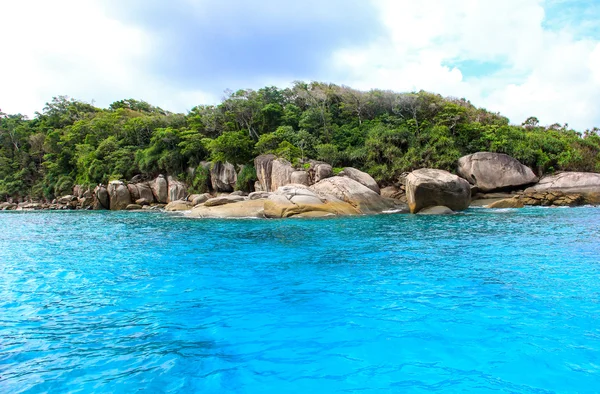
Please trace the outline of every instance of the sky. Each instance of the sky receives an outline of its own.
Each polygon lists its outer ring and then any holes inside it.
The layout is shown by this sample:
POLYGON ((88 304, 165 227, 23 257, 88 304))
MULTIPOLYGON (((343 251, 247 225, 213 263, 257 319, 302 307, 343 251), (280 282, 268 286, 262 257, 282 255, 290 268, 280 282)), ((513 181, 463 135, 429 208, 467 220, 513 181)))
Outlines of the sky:
POLYGON ((403 92, 423 90, 469 100, 475 105, 508 116, 512 123, 519 124, 530 116, 536 116, 542 124, 565 123, 578 130, 600 126, 600 1, 563 0, 197 0, 0 0, 0 43, 0 109, 6 113, 20 113, 32 116, 55 96, 65 95, 104 107, 119 99, 136 98, 172 111, 185 112, 198 104, 218 104, 226 89, 259 88, 272 85, 286 87, 296 80, 331 82, 365 90, 378 88, 403 92))

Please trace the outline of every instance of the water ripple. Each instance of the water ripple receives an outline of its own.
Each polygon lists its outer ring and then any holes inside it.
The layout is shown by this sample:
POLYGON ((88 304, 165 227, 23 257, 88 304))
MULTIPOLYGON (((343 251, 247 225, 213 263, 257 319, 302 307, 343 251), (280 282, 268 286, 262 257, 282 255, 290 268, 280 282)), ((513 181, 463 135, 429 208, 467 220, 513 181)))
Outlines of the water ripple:
POLYGON ((141 390, 155 392, 417 392, 494 391, 535 393, 596 391, 600 384, 600 209, 590 207, 573 209, 473 210, 447 217, 398 215, 306 220, 197 220, 161 213, 67 212, 0 213, 0 356, 0 392, 125 392, 141 390))

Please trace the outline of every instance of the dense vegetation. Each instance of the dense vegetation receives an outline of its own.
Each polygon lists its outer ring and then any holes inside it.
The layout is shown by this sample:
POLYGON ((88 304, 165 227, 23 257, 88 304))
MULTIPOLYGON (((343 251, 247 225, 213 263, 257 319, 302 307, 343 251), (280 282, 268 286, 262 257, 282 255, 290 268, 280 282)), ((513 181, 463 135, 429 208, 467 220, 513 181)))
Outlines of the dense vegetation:
MULTIPOLYGON (((135 175, 164 173, 178 176, 199 191, 205 187, 206 170, 192 172, 189 168, 199 168, 202 161, 228 161, 235 164, 250 164, 254 156, 264 153, 274 153, 297 163, 308 158, 324 160, 336 167, 351 166, 366 170, 382 183, 393 183, 401 173, 425 166, 454 171, 457 159, 463 155, 479 151, 504 152, 520 160, 539 174, 561 170, 600 171, 600 139, 597 129, 580 133, 558 124, 543 128, 533 116, 520 125, 510 125, 507 118, 476 107, 464 99, 446 98, 426 92, 400 94, 381 90, 363 92, 334 84, 296 82, 292 88, 280 89, 274 87, 229 92, 218 106, 197 106, 187 114, 174 114, 144 102, 130 99, 114 102, 106 110, 62 96, 54 98, 34 119, 0 113, 0 198, 30 196, 36 198, 48 198, 69 193, 74 184, 94 185, 116 179, 128 179, 135 175)), ((242 175, 242 186, 252 180, 254 170, 249 165, 242 175)))

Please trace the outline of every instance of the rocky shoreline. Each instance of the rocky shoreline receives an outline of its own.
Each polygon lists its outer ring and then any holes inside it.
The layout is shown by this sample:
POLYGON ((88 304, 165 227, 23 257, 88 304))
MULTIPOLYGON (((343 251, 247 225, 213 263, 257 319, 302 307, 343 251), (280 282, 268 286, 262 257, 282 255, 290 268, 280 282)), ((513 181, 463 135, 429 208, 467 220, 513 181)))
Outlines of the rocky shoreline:
POLYGON ((600 204, 600 173, 564 172, 545 176, 539 179, 532 170, 506 154, 480 152, 462 157, 457 164, 457 175, 439 169, 419 169, 400 177, 395 184, 381 187, 369 174, 348 166, 335 175, 331 164, 311 160, 300 167, 295 167, 286 160, 272 155, 261 155, 254 159, 257 180, 249 193, 235 190, 238 170, 230 163, 203 163, 209 174, 207 186, 211 193, 188 194, 188 186, 173 177, 160 175, 153 179, 136 176, 129 182, 113 181, 106 185, 98 185, 93 190, 75 186, 72 193, 49 202, 31 201, 9 201, 0 203, 0 210, 126 210, 130 211, 149 210, 183 211, 190 217, 205 218, 273 218, 365 215, 391 212, 421 214, 450 214, 475 206, 491 208, 521 208, 527 206, 575 206, 600 204))

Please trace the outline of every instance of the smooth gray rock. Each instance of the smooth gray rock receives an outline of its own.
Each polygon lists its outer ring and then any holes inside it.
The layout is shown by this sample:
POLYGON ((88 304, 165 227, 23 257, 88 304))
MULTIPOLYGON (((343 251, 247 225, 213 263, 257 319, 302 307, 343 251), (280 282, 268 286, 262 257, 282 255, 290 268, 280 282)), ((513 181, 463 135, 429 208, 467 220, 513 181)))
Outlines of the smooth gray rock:
POLYGON ((418 212, 419 215, 450 215, 456 213, 449 208, 445 206, 434 206, 432 207, 428 207, 418 212))
POLYGON ((522 164, 517 160, 505 154, 488 152, 480 152, 461 157, 458 162, 458 174, 472 184, 477 186, 479 191, 486 192, 497 190, 512 189, 537 182, 538 178, 529 167, 522 164))
POLYGON ((346 167, 337 175, 340 176, 347 177, 356 181, 362 184, 380 195, 380 189, 376 181, 367 173, 351 167, 346 167))
POLYGON ((212 165, 210 172, 211 179, 212 189, 217 192, 225 192, 229 193, 234 191, 237 180, 237 173, 234 165, 230 163, 223 163, 217 162, 212 165))
POLYGON ((443 205, 455 211, 459 211, 467 209, 470 203, 470 184, 465 180, 444 170, 430 169, 420 169, 410 173, 406 178, 406 194, 409 207, 411 213, 416 213, 425 208, 433 206, 443 205))
POLYGON ((303 184, 301 185, 309 186, 309 175, 307 171, 293 171, 291 175, 290 183, 293 184, 303 184))
POLYGON ((272 154, 265 155, 260 155, 255 158, 254 161, 257 177, 257 181, 259 185, 255 185, 255 191, 264 191, 268 192, 272 191, 271 184, 272 165, 274 160, 276 159, 276 156, 272 154))
POLYGON ((168 203, 169 192, 167 179, 163 175, 159 175, 150 185, 153 193, 154 200, 159 203, 164 204, 168 203))
POLYGON ((113 181, 108 184, 107 190, 109 195, 110 205, 110 210, 122 210, 126 209, 128 205, 132 203, 130 194, 129 190, 125 184, 121 181, 113 181))
POLYGON ((335 176, 322 180, 309 188, 314 191, 321 197, 329 200, 332 198, 348 203, 364 214, 372 214, 381 213, 386 211, 398 209, 400 207, 391 199, 385 198, 362 184, 350 178, 346 177, 335 176))

